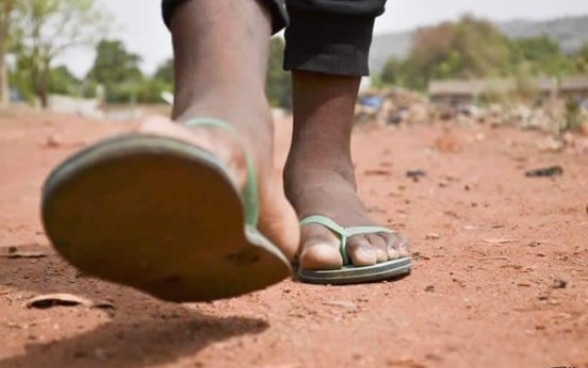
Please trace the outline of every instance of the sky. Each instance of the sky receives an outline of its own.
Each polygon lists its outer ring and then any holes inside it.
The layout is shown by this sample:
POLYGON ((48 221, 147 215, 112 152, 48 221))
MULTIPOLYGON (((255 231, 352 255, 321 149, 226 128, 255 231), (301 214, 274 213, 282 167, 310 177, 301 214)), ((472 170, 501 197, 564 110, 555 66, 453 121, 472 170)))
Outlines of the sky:
MULTIPOLYGON (((376 20, 375 34, 413 29, 417 27, 455 19, 465 13, 471 13, 491 20, 502 21, 517 19, 542 20, 558 17, 588 14, 588 0, 479 0, 388 0, 385 14, 376 20)), ((172 55, 170 36, 161 20, 160 9, 160 0, 95 0, 114 15, 115 25, 109 36, 123 40, 128 50, 140 55, 143 60, 142 67, 145 72, 152 73, 160 63, 172 55)), ((66 55, 58 62, 65 63, 77 76, 83 76, 92 64, 94 56, 93 50, 77 50, 66 55)))

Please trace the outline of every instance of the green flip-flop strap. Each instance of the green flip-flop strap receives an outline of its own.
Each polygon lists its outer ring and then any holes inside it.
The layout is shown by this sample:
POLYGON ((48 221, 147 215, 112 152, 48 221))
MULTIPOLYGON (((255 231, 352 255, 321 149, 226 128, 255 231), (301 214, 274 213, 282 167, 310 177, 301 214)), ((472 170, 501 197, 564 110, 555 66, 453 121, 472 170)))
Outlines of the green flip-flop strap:
POLYGON ((313 215, 303 219, 301 222, 301 226, 305 226, 311 224, 316 224, 321 225, 328 229, 340 239, 340 252, 343 259, 343 264, 347 265, 351 264, 347 250, 347 241, 350 237, 358 235, 363 235, 379 233, 393 233, 395 232, 385 227, 375 226, 358 226, 345 228, 336 223, 336 222, 325 216, 319 215, 313 215))
MULTIPOLYGON (((242 191, 242 198, 245 210, 245 219, 247 224, 256 227, 258 222, 260 210, 259 205, 259 197, 256 172, 253 159, 249 152, 246 150, 245 152, 247 168, 247 179, 244 187, 242 191)), ((219 128, 231 133, 240 141, 241 139, 240 135, 232 125, 222 120, 213 118, 197 118, 184 122, 183 124, 190 127, 199 126, 210 126, 219 128)), ((226 164, 221 162, 218 162, 226 172, 227 169, 226 164)))

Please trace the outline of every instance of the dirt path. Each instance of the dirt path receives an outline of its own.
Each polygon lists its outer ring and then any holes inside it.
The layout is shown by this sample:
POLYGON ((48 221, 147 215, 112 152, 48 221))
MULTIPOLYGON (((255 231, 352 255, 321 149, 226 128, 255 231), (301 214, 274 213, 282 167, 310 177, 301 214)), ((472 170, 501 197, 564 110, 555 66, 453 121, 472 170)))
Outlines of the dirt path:
MULTIPOLYGON (((0 256, 0 368, 35 367, 257 367, 274 368, 319 367, 522 367, 545 368, 556 366, 588 367, 588 146, 585 141, 560 153, 539 153, 535 143, 545 137, 539 133, 481 127, 456 128, 448 135, 438 126, 358 131, 353 141, 361 192, 376 218, 406 233, 412 240, 417 264, 412 276, 398 282, 346 287, 319 287, 287 281, 273 288, 237 299, 199 305, 177 305, 162 303, 131 290, 80 277, 48 248, 38 217, 40 187, 51 166, 77 148, 125 126, 87 122, 73 118, 24 115, 0 118, 0 254, 5 256, 8 245, 46 252, 47 257, 36 259, 10 259, 0 256), (96 300, 108 299, 116 306, 114 310, 61 307, 39 310, 22 306, 32 296, 50 292, 69 292, 96 300), (523 175, 526 169, 561 164, 565 174, 556 178, 528 178, 523 175), (427 176, 416 182, 406 177, 407 170, 426 170, 427 176)), ((287 149, 286 121, 280 127, 280 155, 287 149)))

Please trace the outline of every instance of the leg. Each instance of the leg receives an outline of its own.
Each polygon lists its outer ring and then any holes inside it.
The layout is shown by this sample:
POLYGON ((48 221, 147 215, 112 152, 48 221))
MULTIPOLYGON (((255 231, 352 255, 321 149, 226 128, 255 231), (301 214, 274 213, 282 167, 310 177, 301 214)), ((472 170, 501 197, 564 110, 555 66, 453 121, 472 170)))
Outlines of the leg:
MULTIPOLYGON (((356 193, 356 186, 350 148, 354 109, 361 76, 367 74, 367 59, 374 19, 383 10, 384 0, 331 2, 316 0, 303 7, 293 0, 289 4, 291 25, 286 34, 287 40, 286 67, 293 71, 294 132, 292 144, 285 171, 285 185, 287 195, 301 219, 313 215, 325 215, 344 227, 375 225, 368 215, 364 205, 356 193), (320 35, 317 39, 307 35, 320 35)), ((300 254, 301 268, 313 270, 339 269, 343 264, 339 239, 323 226, 315 224, 303 227, 300 254)), ((368 266, 409 255, 406 246, 396 236, 384 233, 357 235, 349 238, 347 252, 354 266, 368 266)))
POLYGON ((288 276, 289 269, 288 258, 293 257, 299 242, 299 228, 294 211, 286 199, 273 160, 273 136, 270 111, 264 93, 264 82, 272 20, 268 8, 253 0, 194 0, 175 2, 168 21, 174 44, 176 78, 176 101, 172 115, 179 125, 166 118, 153 118, 142 122, 136 131, 92 145, 58 167, 48 179, 43 198, 43 217, 48 236, 63 256, 87 274, 140 289, 160 298, 173 301, 202 301, 235 296, 268 286, 288 276))
MULTIPOLYGON (((270 109, 264 93, 270 34, 282 25, 283 21, 279 14, 279 3, 273 0, 256 1, 250 0, 236 2, 228 0, 183 1, 174 12, 169 22, 173 40, 175 64, 175 102, 173 110, 173 119, 182 122, 198 116, 210 116, 223 119, 233 124, 243 140, 247 149, 253 154, 257 170, 261 205, 260 230, 278 245, 288 257, 292 257, 298 245, 295 214, 277 183, 279 179, 279 172, 273 165, 273 128, 270 109)), ((245 177, 243 152, 230 135, 205 128, 196 128, 189 131, 181 126, 158 121, 145 124, 144 129, 176 134, 214 152, 227 162, 233 163, 238 186, 242 187, 245 177)))

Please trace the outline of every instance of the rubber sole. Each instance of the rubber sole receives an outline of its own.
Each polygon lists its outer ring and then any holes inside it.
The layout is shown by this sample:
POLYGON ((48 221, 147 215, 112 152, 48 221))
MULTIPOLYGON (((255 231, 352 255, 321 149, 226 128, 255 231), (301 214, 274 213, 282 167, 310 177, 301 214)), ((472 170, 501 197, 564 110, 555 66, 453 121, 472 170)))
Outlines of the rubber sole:
POLYGON ((366 267, 345 266, 337 270, 318 270, 320 271, 299 269, 298 274, 299 280, 307 283, 318 284, 343 285, 376 282, 399 278, 410 274, 412 267, 412 258, 400 258, 402 259, 393 260, 366 267))
POLYGON ((233 297, 268 287, 288 277, 291 273, 288 261, 281 251, 253 227, 245 225, 243 202, 239 193, 216 158, 206 151, 174 139, 147 135, 132 134, 104 140, 76 154, 54 170, 45 183, 42 204, 42 220, 47 234, 56 250, 70 263, 86 274, 108 281, 132 287, 167 301, 180 302, 200 302, 233 297))

